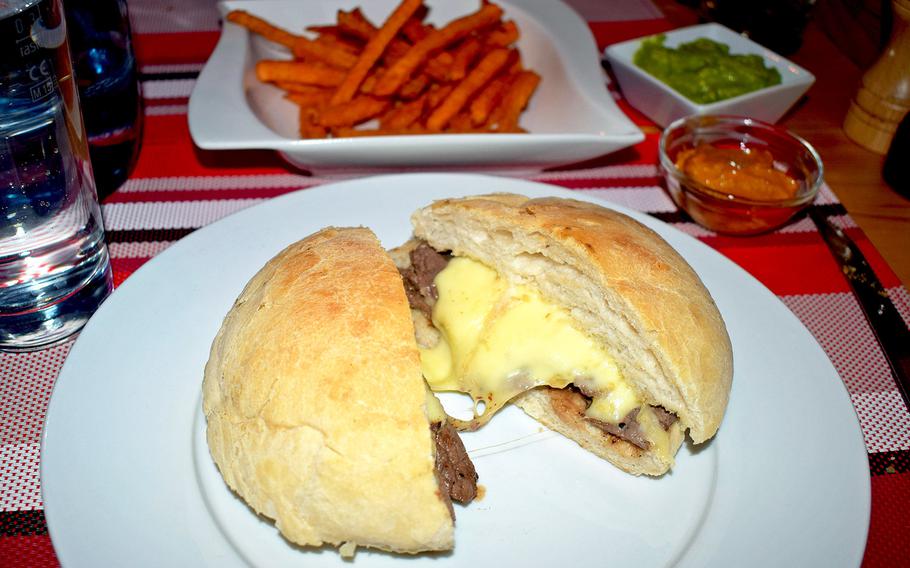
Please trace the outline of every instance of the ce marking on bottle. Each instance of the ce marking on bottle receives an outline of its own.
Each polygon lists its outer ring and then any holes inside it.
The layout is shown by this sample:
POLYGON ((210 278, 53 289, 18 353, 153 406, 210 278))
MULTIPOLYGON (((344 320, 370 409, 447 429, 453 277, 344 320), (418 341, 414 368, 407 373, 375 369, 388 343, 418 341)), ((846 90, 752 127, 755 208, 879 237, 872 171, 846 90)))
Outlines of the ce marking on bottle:
POLYGON ((42 81, 45 78, 50 76, 51 74, 48 60, 44 60, 39 64, 30 66, 29 71, 29 78, 34 82, 42 81))

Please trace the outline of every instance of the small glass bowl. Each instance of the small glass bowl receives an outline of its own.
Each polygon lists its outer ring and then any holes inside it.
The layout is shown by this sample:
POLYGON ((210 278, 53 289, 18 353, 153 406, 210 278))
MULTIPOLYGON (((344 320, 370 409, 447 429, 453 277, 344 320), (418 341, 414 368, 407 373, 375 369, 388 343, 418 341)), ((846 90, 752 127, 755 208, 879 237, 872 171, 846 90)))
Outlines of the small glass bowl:
POLYGON ((659 144, 660 169, 668 190, 675 203, 699 224, 720 234, 749 235, 770 231, 783 225, 815 199, 823 179, 823 164, 816 150, 806 141, 783 128, 750 118, 734 116, 708 115, 682 118, 669 125, 662 133, 659 144), (745 149, 762 149, 770 152, 774 159, 774 166, 797 181, 799 189, 793 198, 775 201, 753 200, 714 190, 691 178, 676 167, 676 158, 681 151, 695 147, 701 143, 708 143, 721 147, 739 147, 745 149))

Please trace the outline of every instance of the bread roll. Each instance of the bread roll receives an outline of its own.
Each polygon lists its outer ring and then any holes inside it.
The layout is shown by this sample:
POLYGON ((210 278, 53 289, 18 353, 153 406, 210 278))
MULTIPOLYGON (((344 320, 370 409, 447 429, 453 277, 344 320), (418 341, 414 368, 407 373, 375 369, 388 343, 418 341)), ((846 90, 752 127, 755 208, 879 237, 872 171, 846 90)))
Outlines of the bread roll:
POLYGON ((453 518, 440 490, 434 470, 434 446, 412 322, 398 272, 370 230, 328 228, 291 245, 266 264, 247 285, 227 315, 213 343, 205 370, 203 402, 210 452, 226 482, 256 512, 272 519, 288 541, 305 546, 342 546, 342 555, 352 555, 355 545, 405 553, 450 549, 453 545, 453 518))
MULTIPOLYGON (((722 421, 731 386, 733 368, 731 344, 722 317, 704 284, 680 255, 656 233, 626 215, 585 202, 555 198, 530 199, 514 194, 498 194, 438 201, 412 214, 415 237, 429 243, 435 249, 480 261, 513 284, 533 286, 548 301, 567 310, 579 328, 614 357, 625 380, 645 404, 664 408, 678 416, 678 422, 668 429, 673 456, 683 440, 685 429, 696 444, 713 437, 722 421)), ((519 396, 515 401, 528 414, 631 473, 658 475, 667 471, 673 462, 608 435, 585 419, 567 393, 541 386, 519 396)))

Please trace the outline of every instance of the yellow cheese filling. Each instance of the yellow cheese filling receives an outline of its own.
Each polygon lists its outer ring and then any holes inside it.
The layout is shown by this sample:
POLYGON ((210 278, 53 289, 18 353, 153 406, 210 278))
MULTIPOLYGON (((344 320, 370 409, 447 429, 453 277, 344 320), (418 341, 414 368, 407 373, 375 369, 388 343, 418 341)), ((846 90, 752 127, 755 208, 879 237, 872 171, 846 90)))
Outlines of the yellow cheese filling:
POLYGON ((422 370, 432 390, 467 392, 475 401, 475 426, 482 424, 514 396, 537 386, 563 388, 572 383, 582 386, 586 393, 596 393, 586 412, 587 417, 618 425, 633 409, 641 408, 636 418, 654 450, 669 455, 669 440, 650 408, 642 402, 624 380, 615 360, 591 338, 577 329, 567 311, 544 300, 536 290, 527 286, 511 285, 485 264, 464 257, 456 257, 435 277, 438 299, 432 311, 433 323, 442 337, 436 347, 420 350, 422 370), (483 402, 482 413, 476 408, 483 402))
POLYGON ((430 423, 441 423, 446 422, 447 416, 441 403, 428 387, 426 390, 426 406, 427 416, 430 423))

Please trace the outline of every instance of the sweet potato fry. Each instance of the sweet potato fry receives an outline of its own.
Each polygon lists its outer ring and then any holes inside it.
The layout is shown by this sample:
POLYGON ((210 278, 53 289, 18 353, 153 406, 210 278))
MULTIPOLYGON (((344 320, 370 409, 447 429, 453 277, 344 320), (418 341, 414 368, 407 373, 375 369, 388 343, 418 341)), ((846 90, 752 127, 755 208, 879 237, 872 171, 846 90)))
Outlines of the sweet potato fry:
MULTIPOLYGON (((369 41, 378 31, 376 27, 365 17, 359 8, 356 8, 350 12, 339 11, 337 15, 338 27, 340 32, 349 36, 356 38, 365 43, 369 41)), ((410 48, 408 43, 396 37, 392 39, 387 47, 387 51, 383 58, 388 62, 389 59, 396 60, 403 56, 410 48)))
POLYGON ((338 30, 346 34, 357 38, 365 42, 369 40, 376 31, 376 27, 364 16, 359 8, 356 8, 348 13, 339 9, 336 16, 338 30))
POLYGON ((497 130, 501 132, 517 132, 522 131, 518 126, 518 119, 540 82, 540 76, 532 71, 523 71, 517 74, 503 95, 501 104, 491 116, 497 130))
POLYGON ((425 20, 429 13, 429 8, 425 5, 421 5, 408 20, 423 24, 424 19, 425 20))
POLYGON ((447 98, 454 88, 454 85, 449 84, 444 86, 435 85, 427 94, 427 107, 430 111, 437 107, 447 98))
POLYGON ((320 90, 322 91, 302 92, 290 92, 285 95, 285 98, 303 107, 321 108, 326 106, 331 96, 331 91, 327 90, 320 90))
POLYGON ((256 66, 256 73, 259 80, 264 82, 283 81, 330 87, 335 87, 341 84, 345 76, 345 71, 316 62, 303 62, 268 60, 260 60, 256 66))
POLYGON ((357 61, 357 56, 343 49, 336 47, 332 47, 323 43, 300 37, 295 40, 292 46, 292 52, 295 57, 304 59, 321 61, 329 65, 345 69, 350 69, 357 61))
POLYGON ((340 33, 338 25, 331 24, 333 25, 313 25, 305 27, 306 31, 314 33, 320 36, 328 34, 333 35, 340 33))
POLYGON ((299 36, 293 34, 243 10, 233 10, 227 14, 226 19, 230 22, 243 26, 252 32, 262 36, 269 40, 280 44, 290 48, 299 36))
POLYGON ((383 62, 388 65, 392 65, 399 59, 403 57, 410 49, 410 44, 398 38, 397 38, 388 44, 386 51, 382 56, 383 62))
POLYGON ((388 100, 362 95, 340 104, 331 104, 323 110, 319 118, 319 124, 326 127, 355 126, 381 114, 387 109, 389 104, 388 100))
POLYGON ((482 46, 480 40, 474 37, 469 37, 464 40, 454 51, 452 64, 449 66, 448 75, 448 79, 452 81, 459 81, 466 76, 468 67, 472 64, 480 52, 482 46))
POLYGON ((382 72, 384 72, 384 68, 375 68, 366 77, 361 85, 360 89, 360 93, 367 94, 371 94, 374 87, 380 77, 382 72))
POLYGON ((510 64, 507 71, 510 73, 514 73, 516 74, 524 70, 524 67, 521 58, 520 52, 516 50, 514 52, 516 55, 514 59, 510 64))
POLYGON ((416 123, 423 113, 426 106, 426 96, 422 96, 412 101, 407 102, 396 107, 384 115, 380 120, 380 129, 401 129, 410 127, 416 123))
POLYGON ((449 70, 455 58, 448 51, 442 51, 428 60, 423 71, 433 79, 439 82, 447 82, 449 77, 449 70))
POLYGON ((450 119, 448 126, 445 130, 452 132, 466 132, 474 129, 471 119, 470 114, 466 112, 461 112, 450 119))
POLYGON ((499 48, 491 51, 482 58, 478 64, 467 76, 464 80, 459 83, 441 105, 434 110, 427 120, 426 125, 431 130, 439 130, 446 126, 450 119, 458 113, 466 103, 468 98, 490 81, 506 64, 509 59, 509 49, 499 48))
POLYGON ((360 55, 356 64, 352 67, 342 83, 338 88, 332 98, 332 104, 337 105, 351 101, 369 71, 385 50, 390 41, 397 35, 400 29, 404 24, 422 4, 422 0, 403 0, 388 18, 380 29, 369 40, 360 55))
POLYGON ((424 24, 423 21, 428 12, 426 6, 424 5, 414 13, 402 27, 401 33, 406 39, 412 43, 416 43, 422 39, 433 29, 431 25, 424 24))
POLYGON ((502 14, 502 9, 494 4, 484 4, 481 9, 474 13, 453 21, 441 29, 433 31, 422 40, 412 46, 406 54, 393 64, 377 85, 374 93, 380 96, 389 96, 396 92, 411 76, 429 54, 450 44, 468 35, 473 31, 490 25, 498 21, 502 14))
POLYGON ((318 44, 344 51, 357 56, 363 48, 365 42, 358 38, 344 34, 339 30, 337 26, 330 26, 329 28, 319 32, 317 36, 313 41, 318 44))
POLYGON ((430 83, 430 79, 428 75, 424 74, 420 74, 413 78, 403 85, 398 94, 400 98, 407 100, 411 100, 421 95, 430 83))
POLYGON ((274 83, 276 87, 291 93, 303 93, 326 92, 330 93, 332 92, 329 88, 286 81, 275 81, 274 83))
POLYGON ((505 74, 497 77, 489 83, 474 97, 469 106, 470 116, 474 126, 480 126, 485 124, 492 111, 500 101, 504 92, 510 83, 514 78, 514 74, 505 74))
POLYGON ((314 41, 318 44, 344 51, 353 55, 358 55, 362 49, 364 44, 358 40, 332 33, 322 33, 314 41))
POLYGON ((435 134, 420 125, 414 125, 409 127, 401 129, 357 129, 349 127, 341 127, 332 129, 332 135, 337 138, 354 137, 389 136, 398 135, 412 135, 435 134))
POLYGON ((305 139, 320 138, 325 138, 327 133, 326 128, 318 124, 319 111, 314 107, 301 107, 299 117, 299 124, 300 136, 305 139))
POLYGON ((350 127, 340 127, 331 129, 332 136, 336 138, 359 137, 390 136, 443 134, 470 133, 497 134, 497 131, 484 128, 473 127, 464 129, 448 129, 444 131, 431 131, 418 124, 408 127, 400 129, 387 129, 383 128, 375 129, 358 129, 350 127))
POLYGON ((519 30, 516 24, 512 20, 501 23, 503 24, 492 31, 487 35, 486 42, 489 47, 507 47, 515 42, 519 39, 519 30))

